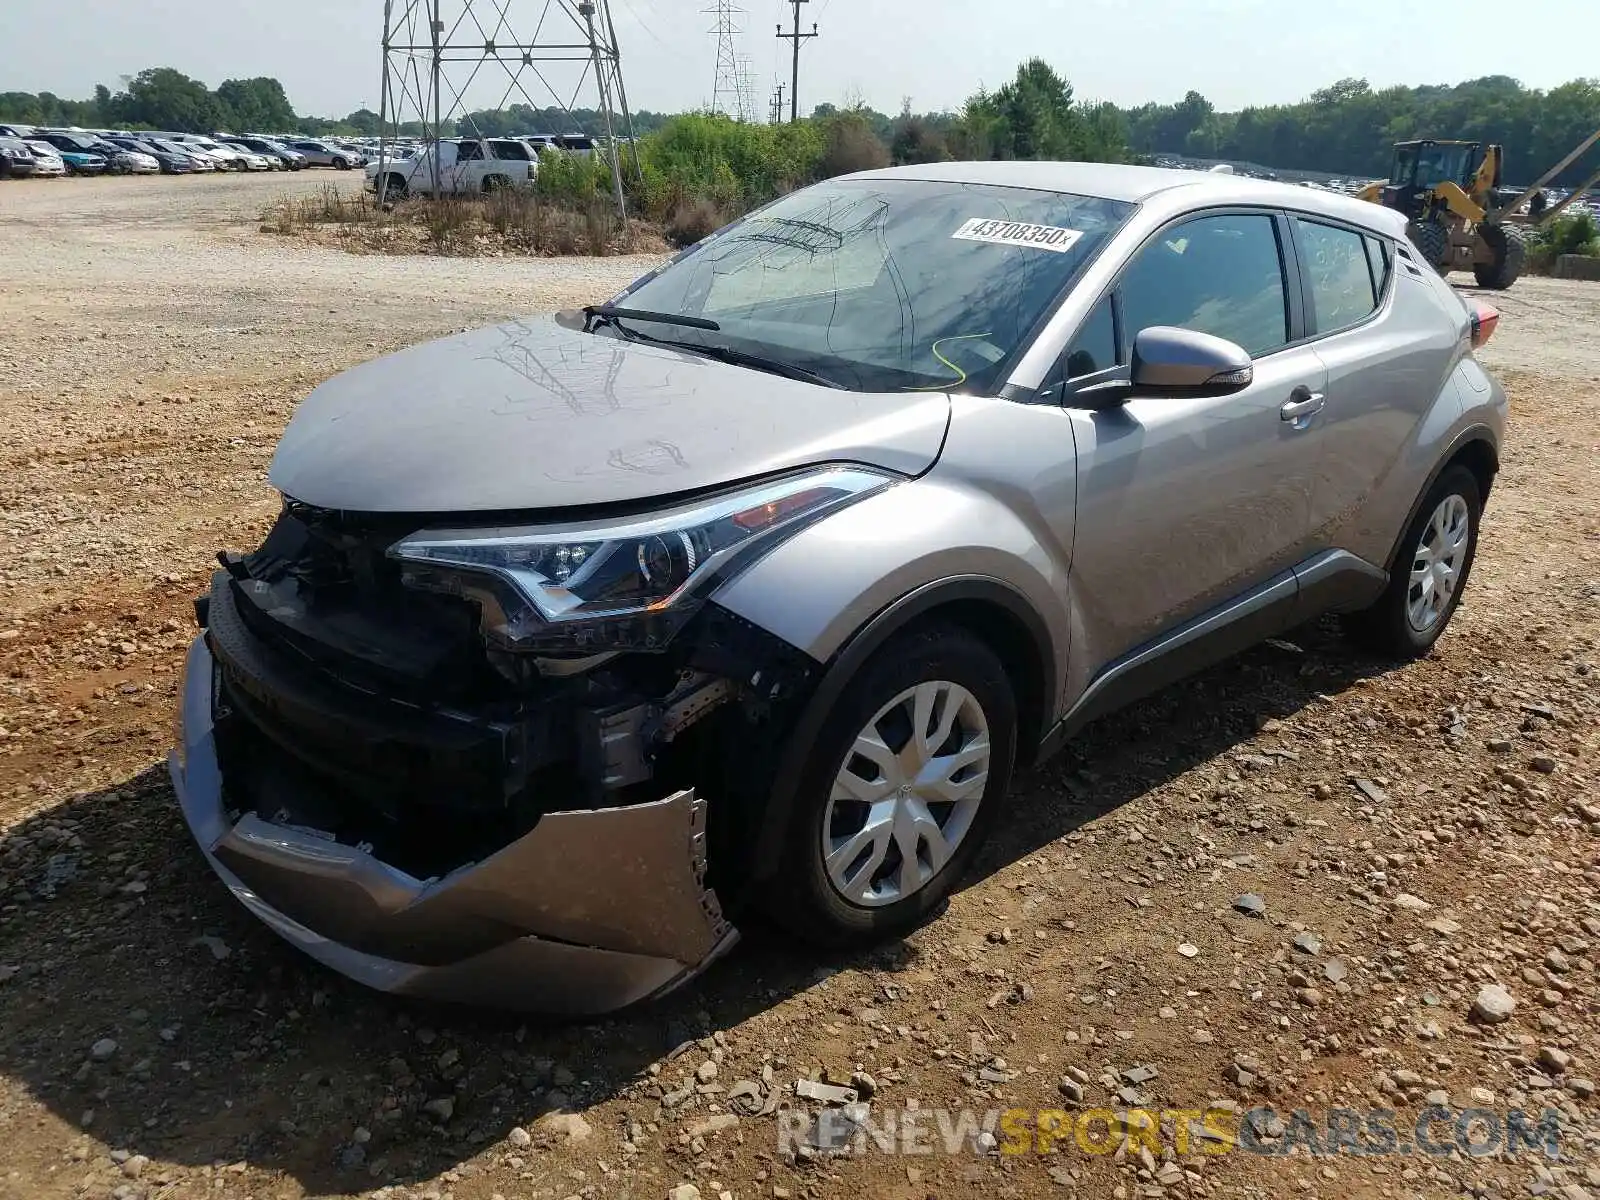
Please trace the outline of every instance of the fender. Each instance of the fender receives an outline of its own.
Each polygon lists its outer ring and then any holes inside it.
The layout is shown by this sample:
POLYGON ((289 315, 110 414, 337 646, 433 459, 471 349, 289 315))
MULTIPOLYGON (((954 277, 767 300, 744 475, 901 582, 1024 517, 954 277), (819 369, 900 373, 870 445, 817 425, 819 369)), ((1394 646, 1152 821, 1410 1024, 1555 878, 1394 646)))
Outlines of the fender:
POLYGON ((959 576, 923 585, 884 607, 856 632, 835 655, 809 697, 787 739, 774 775, 755 848, 754 878, 769 878, 779 861, 806 761, 828 715, 868 658, 892 636, 923 615, 950 604, 978 602, 998 607, 1025 629, 1038 661, 1044 665, 1039 711, 1031 720, 1019 712, 1018 762, 1027 762, 1056 713, 1061 673, 1054 659, 1047 625, 1022 594, 1009 584, 987 576, 959 576))
MULTIPOLYGON (((1444 471, 1470 443, 1479 442, 1485 444, 1491 453, 1497 471, 1499 462, 1499 449, 1494 431, 1488 425, 1472 424, 1453 437, 1445 453, 1441 455, 1413 500, 1403 521, 1396 532, 1388 555, 1382 566, 1391 573, 1402 550, 1402 543, 1418 514, 1427 495, 1444 471)), ((1486 488, 1482 499, 1487 502, 1488 492, 1486 488)))

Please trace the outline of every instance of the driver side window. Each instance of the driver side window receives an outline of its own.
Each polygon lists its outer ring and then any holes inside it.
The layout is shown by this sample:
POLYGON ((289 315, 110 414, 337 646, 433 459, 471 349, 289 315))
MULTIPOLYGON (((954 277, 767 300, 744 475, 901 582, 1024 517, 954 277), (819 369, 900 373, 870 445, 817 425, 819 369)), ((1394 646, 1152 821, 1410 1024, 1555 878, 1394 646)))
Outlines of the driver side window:
POLYGON ((1142 330, 1153 326, 1175 326, 1229 339, 1257 358, 1287 345, 1289 324, 1286 284, 1275 219, 1268 214, 1229 214, 1196 218, 1170 228, 1138 253, 1120 283, 1124 327, 1129 343, 1142 330))

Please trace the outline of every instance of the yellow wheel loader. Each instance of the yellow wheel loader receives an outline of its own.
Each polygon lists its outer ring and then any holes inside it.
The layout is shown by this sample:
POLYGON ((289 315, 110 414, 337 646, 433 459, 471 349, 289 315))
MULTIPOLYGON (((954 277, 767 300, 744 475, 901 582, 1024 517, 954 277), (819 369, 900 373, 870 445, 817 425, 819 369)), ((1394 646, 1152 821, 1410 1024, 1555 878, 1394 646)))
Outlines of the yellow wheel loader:
MULTIPOLYGON (((1401 211, 1409 220, 1408 235, 1422 257, 1442 273, 1457 269, 1471 269, 1480 287, 1508 289, 1521 273, 1525 257, 1524 229, 1505 220, 1600 139, 1598 130, 1533 185, 1509 198, 1498 192, 1504 152, 1499 144, 1484 148, 1482 142, 1427 139, 1395 143, 1390 179, 1370 184, 1359 193, 1362 199, 1401 211)), ((1537 224, 1545 224, 1597 181, 1598 173, 1575 190, 1561 204, 1540 214, 1537 224)))

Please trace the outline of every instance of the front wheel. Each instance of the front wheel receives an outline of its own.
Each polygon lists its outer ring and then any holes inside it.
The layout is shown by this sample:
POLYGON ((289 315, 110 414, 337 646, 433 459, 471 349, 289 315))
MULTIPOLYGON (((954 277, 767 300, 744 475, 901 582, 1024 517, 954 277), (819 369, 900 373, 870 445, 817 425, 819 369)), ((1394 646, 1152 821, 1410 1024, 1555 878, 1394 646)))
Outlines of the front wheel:
POLYGON ((765 906, 777 920, 804 938, 826 945, 849 945, 901 934, 916 926, 951 893, 990 833, 1009 787, 1017 738, 1017 705, 1003 666, 986 643, 960 627, 931 623, 896 636, 872 655, 838 700, 814 743, 795 799, 781 870, 765 906))
POLYGON ((1402 541, 1385 591, 1373 606, 1346 619, 1353 636, 1379 654, 1403 660, 1424 656, 1441 636, 1459 604, 1475 556, 1482 510, 1482 493, 1476 476, 1462 465, 1448 467, 1430 489, 1402 541))

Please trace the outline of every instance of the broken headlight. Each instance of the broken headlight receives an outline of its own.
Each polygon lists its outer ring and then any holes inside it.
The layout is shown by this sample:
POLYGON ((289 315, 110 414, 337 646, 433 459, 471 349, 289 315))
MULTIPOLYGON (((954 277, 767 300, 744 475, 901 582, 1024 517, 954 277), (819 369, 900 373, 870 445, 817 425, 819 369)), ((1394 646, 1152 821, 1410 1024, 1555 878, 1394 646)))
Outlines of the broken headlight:
POLYGON ((480 605, 483 631, 492 644, 509 650, 560 653, 663 647, 693 613, 713 582, 723 580, 758 545, 891 484, 893 477, 872 469, 842 466, 819 469, 645 517, 539 527, 420 531, 392 545, 387 554, 400 562, 406 586, 469 597, 480 605))

